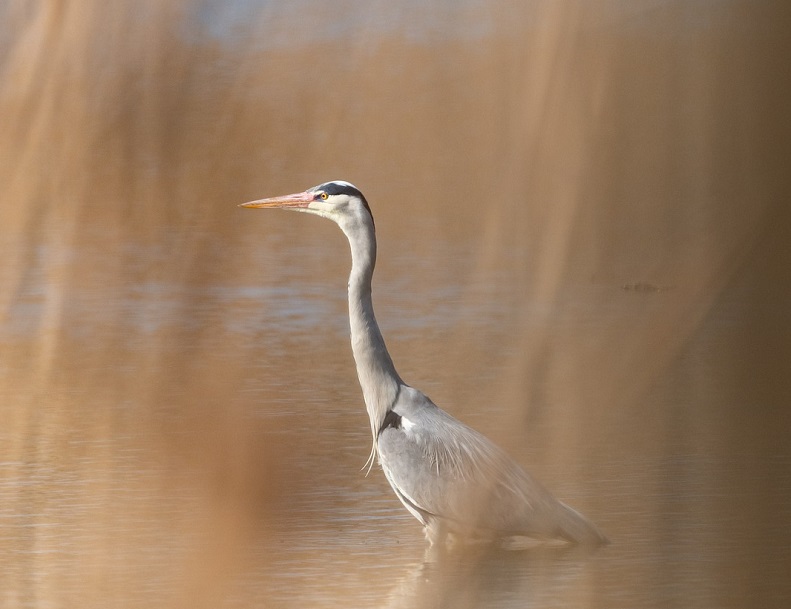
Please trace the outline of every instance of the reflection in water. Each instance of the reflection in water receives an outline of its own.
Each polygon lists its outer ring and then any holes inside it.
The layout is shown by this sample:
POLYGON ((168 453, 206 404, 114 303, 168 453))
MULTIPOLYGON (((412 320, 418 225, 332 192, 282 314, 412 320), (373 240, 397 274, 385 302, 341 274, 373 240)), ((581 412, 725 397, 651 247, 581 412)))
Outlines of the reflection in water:
POLYGON ((453 3, 191 2, 105 4, 10 0, 0 6, 0 526, 0 607, 337 607, 426 606, 787 607, 791 596, 791 461, 788 418, 791 281, 786 67, 789 55, 787 2, 711 2, 453 3), (381 323, 400 373, 450 412, 492 438, 564 500, 578 507, 606 531, 613 544, 592 555, 538 550, 508 553, 479 548, 427 558, 420 530, 392 496, 380 471, 359 472, 368 453, 368 428, 349 351, 345 291, 349 252, 341 234, 318 220, 295 223, 275 213, 253 218, 235 205, 259 196, 344 177, 364 188, 376 215, 381 257, 373 290, 381 323))
POLYGON ((435 549, 427 550, 425 560, 411 568, 393 589, 388 602, 380 606, 392 609, 401 608, 456 607, 460 608, 502 606, 573 606, 585 601, 586 580, 591 574, 586 566, 595 550, 576 548, 534 548, 529 551, 516 552, 487 547, 458 547, 446 552, 435 549))

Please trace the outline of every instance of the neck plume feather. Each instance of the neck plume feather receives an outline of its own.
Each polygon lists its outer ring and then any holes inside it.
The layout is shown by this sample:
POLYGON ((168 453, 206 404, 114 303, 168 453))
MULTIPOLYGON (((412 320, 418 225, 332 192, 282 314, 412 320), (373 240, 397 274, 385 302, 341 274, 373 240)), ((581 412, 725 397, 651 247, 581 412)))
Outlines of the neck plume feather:
POLYGON ((395 369, 375 317, 372 303, 371 284, 376 258, 376 240, 372 221, 369 215, 366 220, 342 228, 350 243, 352 258, 352 266, 348 286, 351 344, 358 375, 370 421, 373 442, 369 470, 376 455, 376 437, 388 411, 392 406, 403 383, 395 369))

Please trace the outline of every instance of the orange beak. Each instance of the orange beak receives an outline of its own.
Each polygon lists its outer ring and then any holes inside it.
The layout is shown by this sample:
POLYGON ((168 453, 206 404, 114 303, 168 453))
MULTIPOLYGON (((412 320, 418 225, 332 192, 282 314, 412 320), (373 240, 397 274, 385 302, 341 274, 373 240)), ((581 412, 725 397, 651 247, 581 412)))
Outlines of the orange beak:
POLYGON ((314 194, 308 191, 304 192, 252 201, 241 204, 238 206, 248 208, 307 208, 314 198, 314 194))

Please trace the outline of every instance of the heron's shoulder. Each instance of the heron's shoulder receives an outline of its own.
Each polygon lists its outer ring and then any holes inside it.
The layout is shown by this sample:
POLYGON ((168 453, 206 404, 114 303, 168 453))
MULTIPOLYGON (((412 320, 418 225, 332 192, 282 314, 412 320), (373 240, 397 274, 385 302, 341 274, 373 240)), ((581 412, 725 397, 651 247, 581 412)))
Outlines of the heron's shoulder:
POLYGON ((397 421, 397 425, 391 425, 403 431, 412 440, 422 445, 428 454, 435 458, 446 460, 460 467, 460 461, 471 455, 479 463, 501 461, 505 455, 483 435, 463 423, 439 407, 429 398, 417 389, 404 385, 398 395, 390 414, 391 423, 397 421))
MULTIPOLYGON (((435 406, 399 414, 397 409, 392 410, 379 438, 381 463, 400 484, 408 484, 411 475, 418 470, 437 484, 486 484, 510 487, 519 486, 520 468, 486 437, 435 406)), ((415 501, 429 511, 433 502, 420 495, 415 501)))
POLYGON ((401 385, 393 405, 391 409, 403 415, 427 409, 430 410, 438 408, 427 396, 420 391, 408 385, 401 385))
POLYGON ((406 385, 402 385, 391 410, 399 416, 408 421, 407 426, 416 425, 422 430, 426 430, 436 426, 453 426, 461 424, 450 415, 437 406, 430 398, 417 389, 406 385))

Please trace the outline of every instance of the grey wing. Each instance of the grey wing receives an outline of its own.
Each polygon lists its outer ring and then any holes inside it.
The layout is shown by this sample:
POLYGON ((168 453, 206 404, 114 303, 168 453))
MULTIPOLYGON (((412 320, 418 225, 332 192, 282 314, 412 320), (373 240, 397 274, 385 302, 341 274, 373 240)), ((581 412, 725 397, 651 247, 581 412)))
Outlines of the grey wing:
POLYGON ((381 464, 392 486, 408 509, 425 524, 432 519, 442 519, 451 530, 470 531, 487 531, 502 535, 525 535, 550 538, 559 537, 580 541, 601 537, 597 530, 580 515, 557 500, 541 485, 487 438, 458 421, 435 405, 424 395, 415 389, 404 387, 393 410, 399 418, 398 424, 383 429, 378 441, 381 464))

